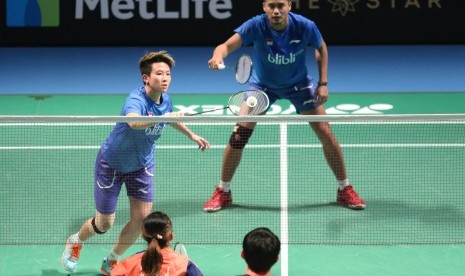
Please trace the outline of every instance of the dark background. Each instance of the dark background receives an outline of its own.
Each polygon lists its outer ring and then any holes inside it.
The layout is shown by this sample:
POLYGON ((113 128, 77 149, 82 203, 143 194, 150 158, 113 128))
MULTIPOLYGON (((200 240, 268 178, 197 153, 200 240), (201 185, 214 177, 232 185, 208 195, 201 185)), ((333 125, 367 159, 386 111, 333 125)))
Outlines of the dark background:
MULTIPOLYGON (((172 73, 177 77, 170 88, 170 93, 189 94, 206 94, 231 93, 244 88, 233 81, 233 73, 225 71, 221 72, 209 70, 207 64, 215 46, 227 39, 244 20, 263 12, 260 0, 232 0, 231 18, 223 20, 213 18, 208 11, 207 4, 225 0, 203 0, 203 19, 194 19, 193 1, 200 4, 201 0, 154 0, 148 3, 148 12, 157 12, 157 1, 166 3, 166 12, 180 11, 180 3, 189 3, 190 12, 189 19, 163 19, 143 20, 139 16, 128 20, 100 19, 100 9, 84 11, 83 20, 74 20, 76 0, 60 0, 60 27, 6 27, 6 0, 0 0, 0 95, 28 94, 126 94, 141 84, 137 61, 146 51, 167 50, 176 58, 176 66, 172 73)), ((316 22, 326 41, 330 52, 329 73, 331 93, 438 92, 465 92, 465 0, 294 0, 293 11, 306 16, 316 22)), ((250 47, 245 47, 231 55, 225 60, 225 64, 234 64, 240 54, 251 53, 250 47)), ((317 77, 316 62, 310 57, 307 64, 311 75, 317 77)), ((137 11, 140 2, 125 0, 134 2, 137 11)), ((110 5, 117 0, 107 0, 110 5)))
MULTIPOLYGON (((6 0, 1 0, 0 13, 0 46, 144 46, 148 45, 167 46, 212 46, 224 41, 245 20, 262 12, 261 1, 255 0, 233 0, 232 17, 222 20, 213 18, 208 12, 208 1, 203 4, 204 19, 194 19, 194 3, 190 2, 190 19, 161 19, 143 20, 137 14, 138 4, 135 0, 135 17, 128 20, 118 20, 110 15, 109 19, 101 20, 99 7, 94 12, 84 8, 84 19, 75 20, 75 10, 76 0, 60 1, 60 27, 6 27, 6 0)), ((307 17, 316 22, 328 45, 362 45, 425 44, 465 44, 465 1, 460 0, 320 0, 314 3, 310 0, 302 0, 294 2, 293 11, 307 17), (353 4, 348 7, 343 4, 353 4), (439 9, 436 3, 440 4, 439 9)), ((165 0, 167 11, 180 11, 181 0, 165 0)), ((157 0, 148 2, 148 11, 157 12, 157 0)), ((112 0, 108 0, 111 6, 112 0)))

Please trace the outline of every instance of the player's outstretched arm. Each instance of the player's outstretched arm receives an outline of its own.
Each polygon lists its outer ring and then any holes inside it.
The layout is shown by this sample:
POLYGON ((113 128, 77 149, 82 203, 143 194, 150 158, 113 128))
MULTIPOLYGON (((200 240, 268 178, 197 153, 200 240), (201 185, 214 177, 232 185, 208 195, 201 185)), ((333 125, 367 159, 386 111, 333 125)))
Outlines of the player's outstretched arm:
MULTIPOLYGON (((154 122, 147 122, 141 121, 139 122, 128 122, 128 125, 133 129, 142 130, 152 127, 158 123, 154 122)), ((140 117, 142 116, 137 113, 132 112, 125 115, 128 117, 140 117)))
POLYGON ((185 135, 190 139, 198 144, 199 148, 203 151, 210 148, 210 145, 208 141, 204 138, 194 133, 184 124, 180 122, 172 124, 171 124, 173 127, 185 135))
MULTIPOLYGON (((199 148, 203 151, 210 148, 210 145, 208 141, 204 138, 200 136, 199 136, 190 130, 185 124, 181 122, 171 124, 172 128, 173 127, 177 130, 182 133, 190 139, 198 144, 199 148)), ((174 112, 165 114, 167 116, 184 116, 184 114, 180 112, 174 112)))
POLYGON ((239 34, 235 33, 237 34, 232 35, 228 40, 221 44, 216 47, 211 58, 208 62, 209 68, 214 69, 218 69, 218 64, 224 64, 224 63, 223 59, 227 57, 228 55, 236 50, 241 47, 242 43, 242 40, 239 34))

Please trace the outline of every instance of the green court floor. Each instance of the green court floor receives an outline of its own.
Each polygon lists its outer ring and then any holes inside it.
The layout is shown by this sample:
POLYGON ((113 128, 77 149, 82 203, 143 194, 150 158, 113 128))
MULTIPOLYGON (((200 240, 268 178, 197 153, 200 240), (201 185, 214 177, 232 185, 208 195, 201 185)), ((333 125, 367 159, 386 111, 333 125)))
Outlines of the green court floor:
MULTIPOLYGON (((318 143, 307 126, 289 127, 289 168, 289 243, 281 261, 273 268, 273 275, 465 275, 465 193, 462 187, 464 162, 463 125, 446 129, 443 125, 425 126, 354 126, 334 125, 333 130, 339 138, 345 154, 352 181, 359 184, 357 188, 367 201, 368 209, 358 212, 334 206, 335 192, 334 180, 321 155, 321 149, 310 146, 318 143), (440 147, 403 147, 404 143, 435 145, 439 142, 449 146, 440 147), (309 184, 301 183, 302 171, 308 171, 309 184), (393 151, 377 148, 374 144, 392 145, 393 151), (303 161, 307 156, 315 156, 310 165, 303 161), (410 175, 407 168, 416 171, 410 175)), ((0 178, 3 188, 0 194, 0 275, 68 275, 60 266, 60 258, 67 235, 76 231, 84 219, 93 212, 92 185, 92 165, 99 144, 111 128, 106 127, 90 128, 81 133, 78 127, 62 136, 64 129, 58 128, 54 137, 40 128, 28 128, 36 135, 27 135, 25 139, 17 141, 24 129, 10 129, 2 127, 0 137, 0 164, 4 172, 0 178), (84 145, 88 147, 69 154, 53 150, 38 154, 33 150, 4 150, 17 145, 24 146, 34 143, 41 145, 84 145), (73 177, 58 183, 64 176, 54 175, 55 170, 73 177), (21 169, 27 167, 29 178, 22 177, 21 169), (79 211, 69 212, 69 206, 79 206, 79 211), (17 199, 25 192, 26 202, 17 199), (77 137, 63 143, 63 137, 77 137)), ((208 198, 218 178, 221 156, 231 126, 219 126, 214 129, 201 126, 191 127, 208 138, 215 147, 203 155, 183 146, 188 142, 167 131, 160 141, 157 156, 157 175, 164 183, 157 186, 154 209, 163 210, 172 217, 178 239, 186 243, 190 256, 207 275, 237 275, 243 273, 245 264, 240 257, 240 238, 252 227, 266 225, 281 235, 282 214, 280 207, 279 158, 280 149, 265 146, 278 144, 278 128, 266 124, 255 135, 234 180, 235 207, 221 212, 208 214, 201 210, 202 202, 208 198), (267 161, 268 166, 256 167, 257 158, 267 161), (183 169, 190 170, 189 176, 178 172, 183 169), (192 186, 184 188, 186 176, 192 186), (260 187, 251 184, 266 179, 260 187)), ((392 94, 334 94, 327 106, 334 114, 370 114, 465 113, 465 93, 392 94)), ((117 115, 126 96, 0 96, 0 115, 117 115)), ((127 217, 127 202, 122 199, 115 228, 105 237, 98 237, 84 247, 77 275, 98 275, 101 260, 110 248, 115 236, 127 217)), ((201 96, 173 95, 179 109, 209 108, 201 105, 222 105, 227 99, 226 95, 208 95, 209 100, 204 102, 201 96)), ((127 251, 126 256, 143 249, 143 243, 139 241, 127 251)), ((290 113, 287 103, 279 102, 275 110, 290 113)))
MULTIPOLYGON (((449 92, 440 93, 335 93, 330 96, 330 100, 325 104, 328 114, 425 114, 448 113, 464 113, 465 93, 449 92), (368 108, 382 106, 380 110, 376 108, 368 108)), ((5 95, 0 96, 0 115, 118 115, 127 95, 116 95, 5 95)), ((192 95, 182 94, 172 95, 174 105, 178 110, 187 111, 199 111, 216 106, 226 105, 229 94, 196 94, 192 95)), ((289 103, 285 101, 278 101, 273 110, 279 115, 289 110, 289 103)))

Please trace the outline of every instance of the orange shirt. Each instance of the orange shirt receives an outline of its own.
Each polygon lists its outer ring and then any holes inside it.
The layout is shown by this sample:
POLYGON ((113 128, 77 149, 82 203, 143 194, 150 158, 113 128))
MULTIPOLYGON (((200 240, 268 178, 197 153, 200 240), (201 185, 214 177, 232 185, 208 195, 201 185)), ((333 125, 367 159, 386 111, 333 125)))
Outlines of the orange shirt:
MULTIPOLYGON (((186 275, 187 268, 189 263, 189 259, 187 257, 176 252, 172 248, 166 247, 160 251, 162 252, 163 260, 162 268, 158 275, 163 276, 182 276, 186 275)), ((127 258, 121 262, 112 270, 111 275, 114 276, 141 276, 145 275, 141 271, 141 262, 142 256, 144 252, 140 252, 127 258)))

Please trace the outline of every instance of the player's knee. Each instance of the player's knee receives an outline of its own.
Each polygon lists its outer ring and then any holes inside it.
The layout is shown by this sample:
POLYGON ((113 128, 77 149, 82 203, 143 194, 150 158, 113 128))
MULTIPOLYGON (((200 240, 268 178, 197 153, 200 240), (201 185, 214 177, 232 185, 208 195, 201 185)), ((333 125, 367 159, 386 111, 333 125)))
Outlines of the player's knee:
POLYGON ((109 222, 102 225, 98 227, 97 226, 95 222, 95 218, 96 217, 92 218, 91 223, 93 229, 95 233, 100 234, 104 234, 110 227, 111 229, 111 224, 109 222))
POLYGON ((243 149, 247 143, 253 132, 253 129, 248 128, 238 125, 236 125, 233 132, 232 133, 229 142, 232 148, 237 149, 243 149))

